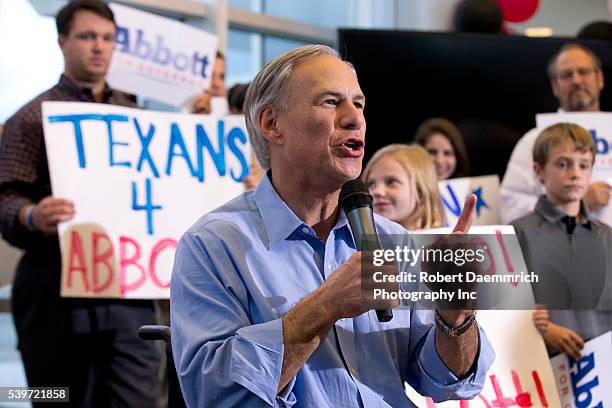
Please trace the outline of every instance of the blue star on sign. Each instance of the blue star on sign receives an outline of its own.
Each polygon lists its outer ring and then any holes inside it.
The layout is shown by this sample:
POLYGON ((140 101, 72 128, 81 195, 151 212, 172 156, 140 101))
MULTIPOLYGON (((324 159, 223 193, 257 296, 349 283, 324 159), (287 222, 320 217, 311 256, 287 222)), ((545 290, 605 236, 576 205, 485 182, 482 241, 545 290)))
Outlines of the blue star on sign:
POLYGON ((476 212, 477 216, 480 216, 480 212, 482 207, 484 207, 490 209, 489 205, 486 203, 482 196, 482 187, 479 187, 474 190, 473 189, 473 194, 475 194, 477 199, 476 204, 476 212))

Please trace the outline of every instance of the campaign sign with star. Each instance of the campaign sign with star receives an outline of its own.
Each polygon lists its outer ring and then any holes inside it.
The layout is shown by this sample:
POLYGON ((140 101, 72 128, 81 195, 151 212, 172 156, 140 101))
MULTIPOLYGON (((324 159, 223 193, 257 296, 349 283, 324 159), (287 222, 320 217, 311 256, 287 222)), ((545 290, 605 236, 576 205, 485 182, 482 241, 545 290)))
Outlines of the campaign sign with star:
POLYGON ((445 180, 439 182, 439 190, 443 203, 447 225, 455 225, 456 222, 461 212, 465 198, 470 194, 475 194, 477 198, 475 210, 474 225, 493 225, 500 224, 499 203, 499 189, 500 183, 498 175, 487 175, 489 176, 470 177, 445 180))
POLYGON ((117 4, 110 4, 117 23, 117 34, 115 40, 115 51, 107 78, 110 85, 114 88, 149 98, 175 106, 181 106, 188 100, 209 87, 217 48, 217 37, 206 32, 178 21, 117 4))

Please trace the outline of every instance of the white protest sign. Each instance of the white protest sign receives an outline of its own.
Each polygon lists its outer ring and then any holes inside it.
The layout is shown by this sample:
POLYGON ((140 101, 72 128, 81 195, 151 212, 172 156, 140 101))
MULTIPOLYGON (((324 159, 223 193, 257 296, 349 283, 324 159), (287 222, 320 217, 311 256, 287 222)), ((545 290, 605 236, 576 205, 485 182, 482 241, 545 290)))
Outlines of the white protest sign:
POLYGON ((474 400, 454 401, 437 403, 416 393, 412 388, 407 387, 407 394, 416 405, 421 408, 481 408, 504 407, 561 407, 552 370, 543 340, 532 321, 532 311, 525 310, 515 311, 478 311, 477 322, 484 330, 495 351, 495 360, 488 373, 482 392, 474 400))
POLYGON ((181 22, 117 4, 111 4, 117 25, 114 56, 106 79, 113 88, 140 95, 171 105, 178 106, 209 87, 217 49, 217 37, 181 22))
POLYGON ((43 107, 44 132, 53 196, 74 200, 76 212, 74 219, 58 226, 62 255, 62 297, 168 298, 169 283, 176 244, 183 232, 205 213, 219 206, 243 191, 242 179, 248 172, 251 152, 242 116, 187 115, 148 111, 102 104, 58 102, 44 102, 43 107))
MULTIPOLYGON (((562 122, 569 122, 578 124, 588 130, 591 134, 595 143, 596 151, 596 158, 591 181, 605 181, 612 185, 612 113, 604 112, 573 112, 571 113, 556 113, 538 114, 536 117, 537 128, 542 130, 551 125, 562 122)), ((612 226, 612 203, 597 211, 592 212, 594 217, 611 226, 612 226)))
POLYGON ((612 407, 612 332, 609 331, 587 342, 581 351, 582 357, 580 361, 576 362, 564 354, 557 355, 550 360, 552 365, 561 401, 560 408, 605 408, 612 407))
POLYGON ((446 219, 448 225, 454 225, 459 217, 465 198, 470 194, 476 194, 477 200, 473 225, 494 225, 500 223, 499 204, 499 188, 500 184, 498 175, 484 176, 460 178, 439 181, 438 186, 443 203, 446 219))
MULTIPOLYGON (((495 361, 487 374, 487 379, 481 393, 471 401, 452 401, 436 404, 429 398, 423 397, 411 388, 407 387, 407 394, 419 408, 480 408, 503 407, 560 407, 553 374, 543 340, 532 321, 532 310, 479 310, 477 317, 478 323, 484 330, 496 353, 495 361)), ((486 273, 495 274, 514 274, 527 270, 513 227, 505 225, 493 225, 491 226, 474 226, 469 229, 469 234, 478 234, 487 242, 487 246, 494 261, 491 269, 486 273)), ((523 298, 523 305, 536 307, 529 284, 518 284, 511 290, 512 296, 523 298)), ((439 228, 418 231, 414 233, 437 234, 449 234, 452 228, 439 228)))
MULTIPOLYGON (((486 257, 487 262, 483 264, 481 275, 514 275, 518 277, 529 275, 513 225, 491 225, 489 226, 472 226, 469 230, 469 235, 476 235, 471 237, 470 243, 482 246, 486 251, 486 257)), ((525 280, 516 280, 518 281, 488 285, 482 293, 489 297, 482 300, 481 304, 494 305, 497 310, 517 309, 519 305, 521 309, 528 308, 536 308, 531 284, 525 280)), ((420 245, 428 245, 434 241, 436 234, 448 234, 452 233, 452 227, 445 227, 412 231, 413 237, 420 245), (421 237, 426 236, 425 242, 421 237)))

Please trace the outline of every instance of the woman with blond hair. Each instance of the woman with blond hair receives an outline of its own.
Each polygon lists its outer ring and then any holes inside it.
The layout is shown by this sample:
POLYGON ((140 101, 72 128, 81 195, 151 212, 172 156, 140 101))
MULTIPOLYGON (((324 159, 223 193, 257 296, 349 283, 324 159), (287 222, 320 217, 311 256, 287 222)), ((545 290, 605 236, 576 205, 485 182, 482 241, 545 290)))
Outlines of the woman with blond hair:
POLYGON ((369 161, 363 173, 362 178, 368 187, 374 199, 374 212, 402 225, 408 230, 442 227, 444 223, 443 210, 437 184, 437 179, 434 164, 428 152, 423 148, 417 145, 391 144, 377 151, 369 161))

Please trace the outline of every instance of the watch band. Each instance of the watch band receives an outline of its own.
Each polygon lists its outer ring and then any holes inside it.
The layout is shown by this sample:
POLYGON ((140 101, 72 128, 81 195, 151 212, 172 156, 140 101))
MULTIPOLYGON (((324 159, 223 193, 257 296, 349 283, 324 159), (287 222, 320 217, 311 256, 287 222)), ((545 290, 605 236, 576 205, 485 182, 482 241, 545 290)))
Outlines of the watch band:
POLYGON ((436 325, 441 331, 450 337, 456 337, 461 335, 467 331, 472 325, 476 319, 476 311, 465 320, 460 326, 456 327, 451 327, 444 321, 436 309, 434 314, 436 325))
POLYGON ((37 229, 33 222, 33 214, 35 206, 34 204, 30 204, 26 209, 25 216, 25 226, 27 230, 32 231, 37 231, 37 229))

